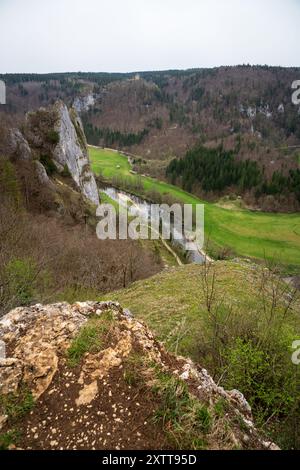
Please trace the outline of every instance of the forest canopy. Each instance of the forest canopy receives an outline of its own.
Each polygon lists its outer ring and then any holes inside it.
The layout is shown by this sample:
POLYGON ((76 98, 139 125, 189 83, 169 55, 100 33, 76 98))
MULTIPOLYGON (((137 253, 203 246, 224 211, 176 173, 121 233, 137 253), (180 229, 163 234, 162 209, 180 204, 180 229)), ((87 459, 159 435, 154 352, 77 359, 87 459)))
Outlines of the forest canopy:
POLYGON ((248 190, 255 189, 256 195, 259 196, 265 194, 275 195, 284 192, 294 193, 300 202, 300 169, 290 170, 287 176, 280 171, 275 171, 272 176, 271 180, 267 180, 263 170, 256 161, 247 160, 243 161, 238 160, 235 150, 226 151, 221 144, 221 146, 211 149, 200 145, 188 151, 185 157, 180 159, 176 158, 171 161, 166 170, 166 174, 169 181, 173 184, 178 184, 186 190, 190 192, 199 187, 206 192, 220 192, 233 186, 241 194, 248 190))

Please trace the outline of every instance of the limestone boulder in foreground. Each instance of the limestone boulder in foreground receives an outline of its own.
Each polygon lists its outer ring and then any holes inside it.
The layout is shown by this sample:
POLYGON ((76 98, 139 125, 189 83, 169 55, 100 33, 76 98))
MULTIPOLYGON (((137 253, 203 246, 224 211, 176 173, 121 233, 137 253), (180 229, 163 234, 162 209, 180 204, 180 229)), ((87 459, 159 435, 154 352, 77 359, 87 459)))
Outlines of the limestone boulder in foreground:
POLYGON ((116 302, 84 302, 71 305, 64 303, 17 308, 0 319, 0 339, 5 343, 6 357, 0 360, 0 436, 17 429, 19 438, 8 447, 24 449, 169 449, 178 448, 185 443, 195 448, 222 449, 275 449, 276 445, 264 441, 253 425, 250 406, 241 393, 235 390, 229 392, 216 385, 206 370, 195 365, 191 360, 168 353, 162 344, 157 341, 145 324, 133 318, 129 311, 123 308, 116 302), (33 404, 27 411, 20 402, 21 417, 11 415, 11 410, 6 404, 30 394, 33 404), (175 417, 183 428, 179 435, 168 407, 182 411, 182 416, 175 417), (70 361, 70 350, 79 354, 75 362, 70 361), (169 403, 166 395, 173 391, 175 399, 169 403), (194 427, 187 433, 184 429, 191 423, 194 427), (200 411, 199 420, 193 414, 200 411), (195 437, 190 441, 185 440, 191 435, 195 437))

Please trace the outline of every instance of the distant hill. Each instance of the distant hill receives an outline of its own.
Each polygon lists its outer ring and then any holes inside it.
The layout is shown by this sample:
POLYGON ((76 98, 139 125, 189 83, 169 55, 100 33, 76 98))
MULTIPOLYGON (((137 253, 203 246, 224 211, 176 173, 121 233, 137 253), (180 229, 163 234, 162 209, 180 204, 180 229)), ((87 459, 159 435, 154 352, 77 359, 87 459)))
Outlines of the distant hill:
MULTIPOLYGON (((208 147, 215 147, 221 144, 225 150, 239 149, 235 156, 239 160, 256 160, 270 180, 275 170, 287 175, 289 171, 299 169, 300 153, 300 110, 292 102, 292 82, 300 79, 300 68, 290 68, 245 65, 233 67, 223 67, 208 69, 177 70, 123 74, 96 73, 34 74, 12 74, 0 76, 7 83, 7 104, 1 111, 7 114, 22 117, 26 111, 53 103, 60 98, 68 105, 74 105, 82 118, 88 143, 116 148, 143 157, 143 161, 137 162, 138 171, 164 178, 166 167, 174 157, 181 157, 198 143, 208 147)), ((296 208, 288 201, 287 206, 296 208)))

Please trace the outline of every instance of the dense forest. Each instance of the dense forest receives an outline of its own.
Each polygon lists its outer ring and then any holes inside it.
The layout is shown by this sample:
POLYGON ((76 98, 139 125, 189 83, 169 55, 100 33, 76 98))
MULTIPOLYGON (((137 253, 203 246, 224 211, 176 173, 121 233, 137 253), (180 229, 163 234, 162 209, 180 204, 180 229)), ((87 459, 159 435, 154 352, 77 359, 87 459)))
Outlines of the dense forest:
POLYGON ((257 162, 248 159, 243 161, 237 159, 237 151, 225 151, 222 145, 216 148, 206 148, 200 145, 187 152, 185 158, 173 159, 168 166, 166 170, 167 178, 174 184, 179 184, 186 190, 190 192, 200 187, 205 192, 221 192, 233 186, 238 193, 242 194, 247 190, 254 189, 256 197, 263 195, 278 195, 284 193, 293 193, 300 202, 300 169, 290 170, 286 175, 281 171, 275 170, 270 180, 266 178, 264 168, 261 168, 257 162))
POLYGON ((144 137, 148 134, 149 130, 145 129, 137 133, 129 132, 131 133, 123 133, 119 131, 115 131, 107 128, 99 128, 95 126, 84 120, 84 128, 85 134, 89 143, 93 145, 99 145, 110 146, 116 144, 121 147, 125 146, 129 146, 141 143, 144 137))

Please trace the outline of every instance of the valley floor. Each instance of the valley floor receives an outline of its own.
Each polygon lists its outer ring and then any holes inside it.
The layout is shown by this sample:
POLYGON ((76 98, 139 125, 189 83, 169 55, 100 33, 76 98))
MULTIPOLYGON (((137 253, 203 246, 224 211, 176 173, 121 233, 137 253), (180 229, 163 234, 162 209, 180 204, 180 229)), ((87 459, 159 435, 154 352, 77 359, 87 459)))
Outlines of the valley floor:
POLYGON ((203 203, 205 207, 205 225, 206 239, 217 247, 222 248, 230 248, 236 255, 258 259, 274 259, 285 267, 285 271, 289 273, 298 273, 300 268, 300 213, 288 214, 256 212, 244 209, 227 209, 220 207, 216 204, 205 202, 193 195, 184 191, 180 188, 147 176, 132 174, 130 165, 126 157, 117 152, 98 148, 90 147, 90 157, 94 173, 100 175, 110 184, 116 180, 127 185, 138 183, 142 187, 138 192, 145 197, 150 196, 154 192, 158 193, 163 197, 169 197, 181 203, 194 205, 203 203))

